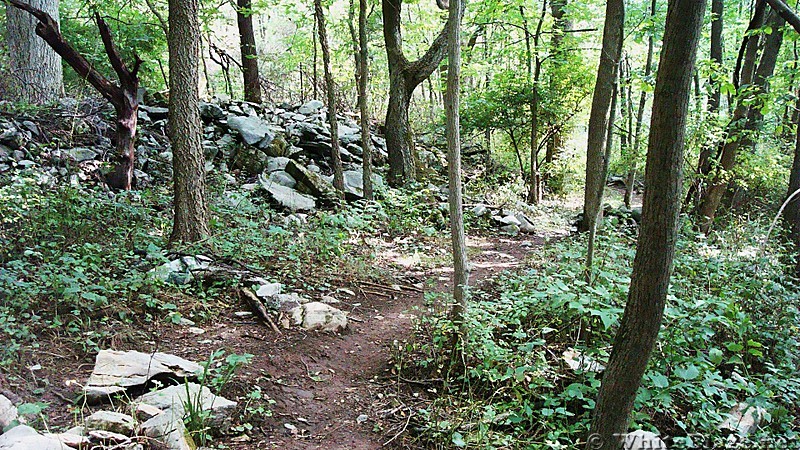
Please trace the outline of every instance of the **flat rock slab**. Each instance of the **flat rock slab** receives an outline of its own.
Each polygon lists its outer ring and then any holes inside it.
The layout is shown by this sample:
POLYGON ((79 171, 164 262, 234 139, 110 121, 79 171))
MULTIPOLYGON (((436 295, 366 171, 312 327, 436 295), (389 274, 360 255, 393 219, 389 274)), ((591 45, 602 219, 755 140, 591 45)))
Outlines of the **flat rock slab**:
POLYGON ((124 393, 131 388, 144 386, 148 381, 157 376, 166 376, 178 379, 192 378, 202 371, 202 367, 197 363, 172 355, 158 352, 151 354, 134 351, 127 351, 101 350, 97 356, 95 366, 84 389, 84 394, 88 403, 96 403, 108 400, 112 395, 124 393))
POLYGON ((296 307, 290 311, 293 322, 297 325, 301 325, 304 329, 311 330, 336 331, 340 331, 346 328, 348 322, 346 313, 325 303, 319 302, 311 302, 296 307))
POLYGON ((113 432, 128 436, 132 436, 135 425, 134 418, 126 414, 109 411, 98 411, 89 416, 85 421, 85 428, 88 430, 100 430, 113 432))
POLYGON ((165 411, 170 410, 177 413, 182 417, 186 411, 186 406, 188 402, 200 407, 204 411, 212 411, 213 422, 220 422, 227 418, 237 403, 213 394, 207 387, 192 383, 176 385, 145 394, 137 398, 135 402, 152 406, 165 411))
POLYGON ((143 423, 140 427, 140 433, 162 443, 167 450, 194 450, 197 448, 191 437, 185 427, 182 416, 179 412, 167 411, 152 418, 143 423))
POLYGON ((0 450, 71 450, 69 447, 54 437, 47 437, 40 434, 31 427, 24 425, 20 425, 13 428, 0 436, 0 450))

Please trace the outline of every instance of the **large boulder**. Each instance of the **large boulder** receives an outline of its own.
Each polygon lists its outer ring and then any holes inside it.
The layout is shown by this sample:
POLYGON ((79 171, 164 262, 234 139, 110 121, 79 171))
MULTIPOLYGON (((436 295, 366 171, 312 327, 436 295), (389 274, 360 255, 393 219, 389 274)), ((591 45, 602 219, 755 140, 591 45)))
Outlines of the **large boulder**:
POLYGON ((236 150, 230 163, 233 168, 241 170, 244 173, 249 176, 254 176, 262 172, 268 164, 268 159, 269 157, 264 150, 254 146, 239 146, 236 150))
POLYGON ((187 383, 172 386, 144 394, 136 399, 134 403, 149 405, 164 411, 172 411, 178 413, 180 417, 185 416, 190 407, 200 411, 210 412, 210 425, 218 428, 228 421, 237 403, 212 393, 208 387, 192 383, 187 383))
POLYGON ((311 195, 325 202, 335 202, 337 198, 336 193, 332 185, 325 181, 319 174, 312 172, 305 167, 293 160, 290 160, 287 165, 285 171, 291 175, 297 182, 297 191, 311 195))
MULTIPOLYGON (((344 171, 343 174, 345 193, 349 200, 356 200, 364 197, 363 186, 363 169, 359 168, 359 169, 344 171)), ((373 173, 371 177, 372 181, 373 189, 379 187, 383 186, 384 182, 380 175, 373 173)))
POLYGON ((318 100, 310 100, 298 108, 297 112, 306 116, 317 113, 324 107, 324 103, 318 100))
POLYGON ((196 377, 202 371, 202 367, 198 364, 173 355, 157 352, 152 354, 135 351, 127 351, 101 350, 97 355, 94 369, 84 388, 84 394, 88 403, 98 403, 104 401, 117 394, 122 394, 132 388, 142 387, 150 380, 155 377, 173 378, 179 380, 196 377))
POLYGON ((18 411, 14 404, 6 397, 0 393, 0 434, 7 427, 18 422, 19 420, 19 416, 18 411))

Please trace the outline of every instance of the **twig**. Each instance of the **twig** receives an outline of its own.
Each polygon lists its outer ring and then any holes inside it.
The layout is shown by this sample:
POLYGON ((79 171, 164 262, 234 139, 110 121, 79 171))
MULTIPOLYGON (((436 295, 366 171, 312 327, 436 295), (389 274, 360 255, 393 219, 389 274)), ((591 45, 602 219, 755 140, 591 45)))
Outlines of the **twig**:
POLYGON ((763 256, 769 237, 773 229, 776 225, 778 220, 782 214, 785 208, 800 192, 800 188, 796 189, 784 202, 776 215, 773 220, 765 238, 761 246, 760 252, 762 257, 763 256))
POLYGON ((410 422, 410 420, 412 416, 412 411, 409 410, 409 412, 407 420, 405 424, 401 430, 390 439, 382 445, 385 447, 392 442, 398 437, 405 432, 410 422))

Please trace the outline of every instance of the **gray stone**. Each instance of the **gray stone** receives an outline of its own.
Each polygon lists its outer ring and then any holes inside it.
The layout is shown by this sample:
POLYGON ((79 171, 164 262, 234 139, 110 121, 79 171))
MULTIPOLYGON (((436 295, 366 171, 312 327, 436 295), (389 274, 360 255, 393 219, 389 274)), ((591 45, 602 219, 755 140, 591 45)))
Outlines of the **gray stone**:
POLYGON ((197 447, 185 427, 182 414, 177 411, 167 411, 144 422, 140 427, 140 433, 146 436, 161 442, 167 450, 193 450, 197 447))
POLYGON ((148 273, 150 276, 163 282, 178 285, 182 285, 190 283, 194 278, 192 274, 181 259, 177 259, 167 263, 165 263, 152 269, 148 273))
POLYGON ((267 159, 267 165, 265 171, 268 173, 279 171, 284 171, 287 165, 290 160, 286 157, 271 157, 267 159))
POLYGON ((139 109, 145 111, 153 121, 164 120, 168 118, 168 112, 169 112, 167 108, 159 107, 155 107, 143 105, 139 105, 139 109))
POLYGON ((305 193, 326 201, 334 201, 337 197, 332 185, 328 183, 317 174, 304 167, 295 161, 291 159, 286 167, 286 171, 297 181, 297 190, 303 193, 305 193))
POLYGON ((295 179, 291 175, 284 171, 275 171, 268 174, 268 179, 276 183, 290 188, 294 188, 297 184, 295 179))
POLYGON ((577 372, 581 371, 590 372, 601 372, 605 370, 605 366, 590 356, 584 354, 576 349, 569 348, 562 353, 562 358, 572 370, 577 372))
POLYGON ((274 295, 269 299, 268 306, 279 311, 291 311, 295 308, 310 302, 310 300, 294 292, 292 293, 282 293, 274 295))
POLYGON ((70 448, 55 438, 43 436, 31 427, 24 425, 20 425, 13 428, 0 436, 0 450, 70 450, 70 448))
POLYGON ((198 407, 203 411, 211 411, 212 423, 218 426, 227 420, 235 407, 237 403, 212 393, 208 387, 192 383, 171 386, 157 391, 147 393, 137 398, 135 402, 149 405, 165 411, 170 410, 176 412, 182 417, 187 413, 187 406, 190 402, 193 407, 198 407))
POLYGON ((501 226, 501 231, 510 235, 515 235, 519 233, 520 232, 520 228, 518 225, 514 224, 509 224, 502 227, 501 226))
POLYGON ((177 379, 193 378, 202 371, 202 367, 198 364, 173 355, 158 352, 150 354, 134 351, 127 351, 101 350, 97 355, 94 369, 84 388, 84 393, 87 401, 91 403, 100 402, 106 400, 111 396, 124 393, 129 388, 142 386, 155 376, 167 376, 177 379))
POLYGON ((520 222, 520 228, 522 232, 529 233, 535 233, 535 228, 531 221, 528 217, 521 213, 518 213, 513 216, 520 222))
POLYGON ((232 163, 233 167, 241 170, 249 176, 255 176, 262 172, 266 166, 269 158, 263 150, 254 146, 240 146, 235 152, 232 163))
MULTIPOLYGON (((348 170, 343 172, 344 189, 349 198, 356 199, 363 198, 364 194, 363 189, 363 169, 359 168, 354 170, 348 170)), ((381 187, 384 185, 383 178, 374 172, 371 177, 372 181, 373 189, 381 187)))
POLYGON ((132 435, 134 430, 134 419, 130 415, 109 411, 98 411, 89 416, 85 421, 85 428, 88 430, 104 430, 128 436, 132 435))
POLYGON ((80 433, 75 433, 69 431, 55 434, 51 433, 44 433, 43 436, 56 440, 69 447, 76 449, 83 449, 89 447, 90 441, 88 437, 80 433))
POLYGON ((268 124, 259 118, 254 116, 235 116, 227 119, 228 127, 239 132, 246 144, 251 145, 268 146, 272 141, 274 137, 268 124), (265 143, 265 141, 270 141, 265 143))
POLYGON ((338 309, 324 303, 318 302, 311 302, 291 309, 291 316, 294 323, 301 326, 307 330, 340 331, 346 328, 348 323, 346 313, 338 309))
POLYGON ((481 217, 489 213, 491 213, 490 212, 487 206, 483 204, 478 204, 471 210, 472 214, 476 216, 477 217, 481 217))
POLYGON ((256 292, 256 295, 261 298, 270 298, 276 295, 281 293, 283 286, 281 283, 267 283, 269 284, 264 284, 259 287, 256 292))
POLYGON ((760 424, 766 411, 760 407, 753 406, 743 402, 740 402, 729 411, 727 419, 720 424, 718 428, 721 430, 730 430, 735 432, 742 436, 747 436, 757 431, 760 424))
POLYGON ((17 409, 11 401, 6 397, 0 394, 0 434, 7 427, 18 422, 19 416, 17 409))
POLYGON ((667 446, 659 436, 651 432, 642 430, 636 430, 636 431, 628 433, 625 438, 623 445, 623 450, 667 450, 667 446))
POLYGON ((514 215, 508 214, 510 215, 502 216, 493 216, 493 219, 502 224, 507 225, 516 225, 518 228, 521 224, 521 222, 514 215))
POLYGON ((316 208, 316 202, 314 198, 303 194, 292 188, 285 186, 259 175, 259 182, 262 188, 267 192, 274 202, 283 207, 292 211, 308 210, 312 210, 316 208))
POLYGON ((321 109, 324 107, 324 103, 318 100, 310 100, 298 108, 297 112, 306 116, 317 113, 321 109))
POLYGON ((225 118, 225 112, 218 104, 210 103, 200 102, 200 114, 203 119, 210 120, 219 120, 225 118))

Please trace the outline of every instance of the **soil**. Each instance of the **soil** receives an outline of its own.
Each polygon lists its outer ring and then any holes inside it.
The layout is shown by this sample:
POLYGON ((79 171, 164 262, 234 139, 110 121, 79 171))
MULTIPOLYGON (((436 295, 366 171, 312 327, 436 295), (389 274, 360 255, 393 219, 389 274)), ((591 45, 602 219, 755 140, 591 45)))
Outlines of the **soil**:
MULTIPOLYGON (((109 347, 121 350, 133 349, 171 353, 196 361, 205 361, 213 351, 222 348, 228 353, 248 353, 255 356, 220 393, 240 403, 236 422, 253 424, 252 430, 216 438, 214 444, 224 444, 233 449, 362 449, 399 448, 404 446, 401 434, 408 429, 386 422, 387 399, 400 389, 415 389, 392 373, 392 358, 398 343, 413 339, 413 318, 418 315, 427 291, 448 292, 452 275, 446 250, 434 249, 441 254, 438 264, 425 270, 411 269, 386 261, 382 264, 393 276, 378 285, 354 283, 338 287, 349 289, 355 296, 341 293, 336 297, 343 303, 334 305, 350 313, 348 329, 341 333, 312 332, 284 329, 280 335, 255 318, 239 318, 233 313, 247 310, 243 303, 236 301, 214 306, 222 309, 215 320, 197 323, 204 333, 194 335, 187 326, 163 324, 155 331, 150 323, 147 331, 132 328, 116 335, 109 347), (259 389, 263 398, 247 404, 247 395, 259 389), (267 407, 272 415, 247 409, 267 407)), ((11 401, 43 401, 51 404, 46 410, 48 425, 69 427, 78 423, 81 416, 90 414, 90 408, 75 408, 71 400, 92 371, 94 354, 93 350, 80 351, 58 339, 56 334, 41 340, 41 348, 24 357, 23 369, 13 377, 0 378, 0 393, 27 393, 25 398, 11 401)), ((542 237, 522 236, 517 237, 473 236, 468 239, 470 259, 473 266, 470 283, 474 285, 494 274, 520 265, 528 252, 542 244, 542 237)))

